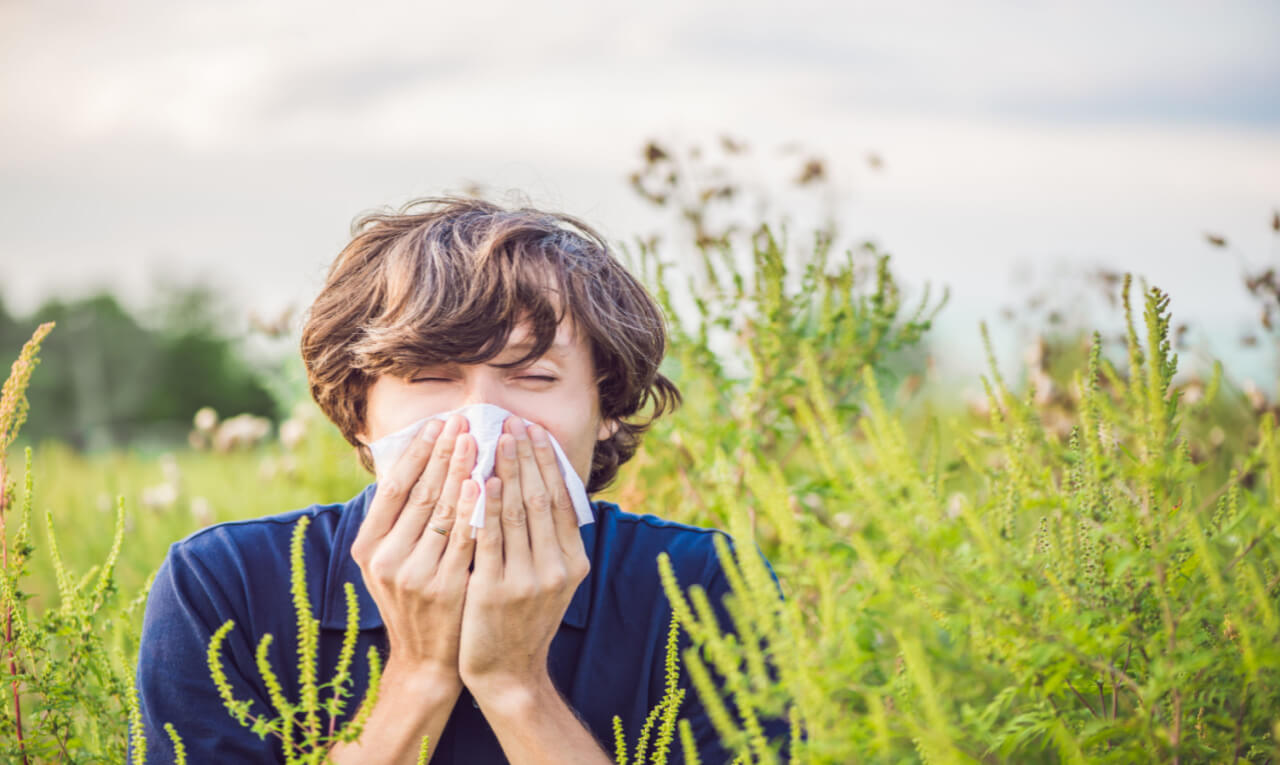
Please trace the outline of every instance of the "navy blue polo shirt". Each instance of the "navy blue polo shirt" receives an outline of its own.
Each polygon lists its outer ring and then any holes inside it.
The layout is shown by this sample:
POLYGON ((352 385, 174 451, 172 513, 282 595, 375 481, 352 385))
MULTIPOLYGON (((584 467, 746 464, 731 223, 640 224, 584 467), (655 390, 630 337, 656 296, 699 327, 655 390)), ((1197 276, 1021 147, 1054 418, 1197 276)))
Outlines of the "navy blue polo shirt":
MULTIPOLYGON (((383 621, 349 550, 377 486, 373 483, 347 503, 319 505, 263 518, 214 524, 172 545, 156 576, 147 602, 137 668, 137 684, 149 763, 170 763, 174 755, 163 724, 172 723, 183 740, 189 762, 283 763, 281 741, 270 734, 264 741, 229 715, 213 684, 206 659, 210 636, 229 618, 236 624, 223 643, 223 667, 237 698, 251 700, 250 714, 276 718, 254 654, 263 634, 273 634, 269 657, 289 702, 299 700, 296 618, 290 591, 290 540, 298 518, 311 517, 303 549, 311 606, 319 621, 318 683, 332 679, 347 619, 343 583, 352 582, 358 598, 360 632, 352 665, 353 685, 339 727, 353 714, 368 685, 367 648, 377 646, 385 663, 389 651, 383 621)), ((725 629, 732 626, 720 600, 729 589, 712 542, 715 531, 622 511, 615 503, 593 501, 594 523, 580 527, 591 568, 572 598, 550 648, 547 668, 555 686, 608 754, 614 752, 612 718, 618 714, 632 748, 648 714, 664 695, 666 638, 671 610, 658 576, 656 557, 666 551, 682 589, 698 583, 707 591, 725 629)), ((507 763, 496 737, 465 687, 434 749, 433 763, 507 763)), ((684 670, 679 682, 687 691, 679 716, 690 721, 703 764, 730 762, 684 670)), ((764 721, 770 740, 786 740, 786 721, 764 721)), ((684 762, 678 737, 673 741, 670 762, 684 762)), ((681 651, 690 643, 681 632, 681 651)), ((321 690, 322 702, 333 692, 321 690)))

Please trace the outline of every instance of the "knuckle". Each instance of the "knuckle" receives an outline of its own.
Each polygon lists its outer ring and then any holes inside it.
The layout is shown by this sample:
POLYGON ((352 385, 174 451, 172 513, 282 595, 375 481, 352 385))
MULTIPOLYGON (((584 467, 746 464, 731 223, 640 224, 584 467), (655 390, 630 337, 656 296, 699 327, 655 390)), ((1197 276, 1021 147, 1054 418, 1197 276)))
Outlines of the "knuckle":
POLYGON ((557 567, 545 575, 544 581, 546 588, 550 591, 559 591, 564 589, 569 583, 569 579, 568 574, 563 567, 557 567))
POLYGON ((394 560, 391 556, 384 554, 375 554, 368 566, 369 571, 377 581, 394 585, 399 568, 398 561, 394 560))
POLYGON ((408 486, 404 480, 397 476, 390 476, 379 485, 376 495, 391 500, 403 498, 408 490, 408 486))
POLYGON ((442 439, 436 443, 432 457, 433 460, 447 460, 451 459, 455 451, 455 444, 453 440, 447 439, 442 439))
POLYGON ((412 569, 406 567, 401 569, 394 575, 394 586, 398 589, 404 591, 418 591, 422 589, 422 579, 418 572, 412 569))
POLYGON ((453 503, 441 499, 434 503, 431 518, 432 521, 448 521, 454 519, 455 515, 455 508, 453 503))
POLYGON ((435 602, 442 601, 447 594, 446 589, 442 583, 437 579, 432 579, 431 581, 423 583, 419 589, 423 600, 430 602, 435 602))
POLYGON ((550 506, 550 497, 544 490, 538 489, 533 489, 528 496, 528 504, 534 508, 539 509, 548 509, 550 506))
POLYGON ((419 481, 409 496, 408 502, 416 506, 425 507, 431 507, 439 500, 439 489, 430 482, 424 481, 419 481))
POLYGON ((369 544, 364 536, 358 535, 353 542, 351 549, 351 557, 363 568, 368 559, 369 551, 369 544))
POLYGON ((495 465, 495 475, 503 482, 504 486, 510 483, 514 485, 518 482, 517 473, 517 464, 514 458, 503 457, 499 457, 495 465))
POLYGON ((415 438, 412 443, 408 451, 409 458, 416 461, 422 461, 429 458, 434 446, 434 439, 415 438))
POLYGON ((461 479, 467 477, 471 471, 471 466, 465 460, 455 459, 451 463, 449 467, 449 475, 456 479, 461 479))

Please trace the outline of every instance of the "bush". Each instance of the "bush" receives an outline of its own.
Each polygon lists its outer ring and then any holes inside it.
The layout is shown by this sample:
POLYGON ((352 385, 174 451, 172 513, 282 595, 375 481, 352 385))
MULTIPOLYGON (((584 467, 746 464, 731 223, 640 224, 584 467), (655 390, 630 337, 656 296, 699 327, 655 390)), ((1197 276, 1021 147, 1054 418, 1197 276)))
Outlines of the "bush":
MULTIPOLYGON (((752 419, 736 418, 735 438, 698 454, 708 467, 689 482, 714 487, 704 492, 709 514, 726 517, 736 539, 764 538, 789 599, 779 603, 757 555, 746 544, 721 554, 735 588, 730 604, 741 639, 722 639, 700 593, 666 587, 695 645, 684 657, 695 679, 707 663, 722 673, 740 715, 718 719, 720 733, 748 761, 773 761, 753 730, 755 714, 789 710, 795 731, 793 757, 797 762, 925 761, 1275 761, 1280 703, 1277 504, 1280 455, 1272 413, 1261 415, 1258 441, 1236 457, 1229 479, 1202 490, 1183 421, 1212 404, 1219 377, 1195 406, 1182 405, 1172 383, 1177 357, 1170 351, 1168 297, 1153 287, 1143 294, 1145 345, 1128 310, 1130 285, 1126 277, 1127 368, 1123 374, 1103 358, 1096 335, 1086 369, 1076 371, 1071 387, 1079 405, 1067 439, 1041 423, 1034 390, 1015 397, 991 363, 988 431, 950 428, 956 459, 944 456, 944 429, 932 419, 912 435, 885 405, 870 366, 861 375, 865 412, 853 417, 839 411, 825 384, 834 376, 811 340, 797 337, 793 349, 808 387, 775 420, 775 428, 793 428, 796 458, 781 463, 771 454, 769 437, 752 419)), ((699 694, 719 696, 704 680, 699 694)))

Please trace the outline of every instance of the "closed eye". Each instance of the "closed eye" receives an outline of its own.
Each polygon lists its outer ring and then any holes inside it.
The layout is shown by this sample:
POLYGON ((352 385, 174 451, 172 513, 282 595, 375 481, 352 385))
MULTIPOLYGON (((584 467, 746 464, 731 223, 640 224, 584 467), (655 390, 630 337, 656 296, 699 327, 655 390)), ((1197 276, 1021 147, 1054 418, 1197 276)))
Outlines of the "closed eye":
MULTIPOLYGON (((523 376, 517 379, 542 381, 547 382, 556 382, 557 378, 546 376, 528 375, 530 376, 523 376)), ((414 378, 410 381, 415 383, 422 382, 440 381, 449 382, 450 378, 426 377, 414 378)))

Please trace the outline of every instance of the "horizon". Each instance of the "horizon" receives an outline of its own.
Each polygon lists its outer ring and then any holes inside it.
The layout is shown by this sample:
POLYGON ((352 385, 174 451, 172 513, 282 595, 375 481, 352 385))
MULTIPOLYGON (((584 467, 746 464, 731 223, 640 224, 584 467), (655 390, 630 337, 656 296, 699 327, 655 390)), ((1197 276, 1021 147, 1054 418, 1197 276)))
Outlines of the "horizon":
MULTIPOLYGON (((904 285, 950 285, 953 301, 940 317, 956 346, 957 370, 979 368, 978 319, 998 328, 1001 308, 1016 302, 1026 274, 1052 285, 1101 267, 1142 277, 1171 293, 1174 314, 1224 350, 1257 320, 1255 303, 1242 299, 1242 275, 1280 262, 1280 238, 1267 225, 1280 203, 1280 52, 1273 43, 1280 7, 1237 1, 1208 8, 1192 3, 1013 8, 992 2, 961 8, 935 2, 924 15, 880 5, 673 4, 633 18, 584 2, 562 3, 559 16, 510 2, 491 8, 399 9, 355 15, 312 5, 144 3, 127 7, 18 1, 0 7, 0 95, 10 107, 0 118, 0 294, 13 312, 27 313, 48 296, 74 296, 104 286, 130 304, 146 303, 156 273, 210 283, 246 313, 268 316, 309 303, 359 211, 420 196, 478 186, 582 217, 616 242, 653 229, 654 216, 625 184, 649 139, 680 149, 729 136, 753 148, 745 178, 801 219, 821 210, 789 205, 790 179, 808 155, 826 158, 833 208, 851 241, 871 240, 889 254, 904 285)), ((1231 357, 1257 377, 1266 366, 1252 352, 1231 357)))

